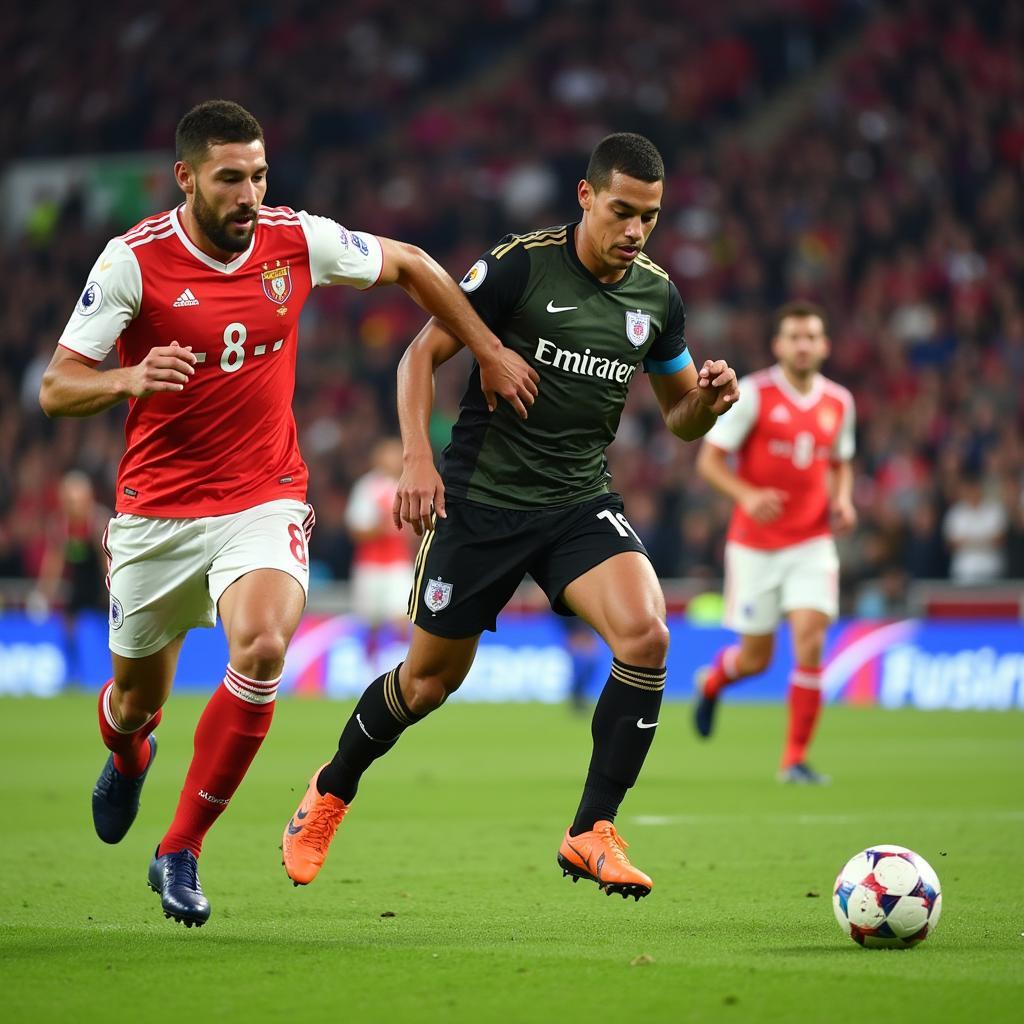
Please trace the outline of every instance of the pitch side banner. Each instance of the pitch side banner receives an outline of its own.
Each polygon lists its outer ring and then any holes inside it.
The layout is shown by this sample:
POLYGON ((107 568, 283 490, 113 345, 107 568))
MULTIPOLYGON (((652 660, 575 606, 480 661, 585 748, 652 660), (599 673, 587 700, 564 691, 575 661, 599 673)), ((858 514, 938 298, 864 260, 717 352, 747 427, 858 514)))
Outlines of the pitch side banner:
MULTIPOLYGON (((827 700, 854 704, 961 710, 1024 709, 1024 628, 1018 623, 895 621, 891 622, 843 621, 830 630, 824 686, 827 700)), ((564 620, 550 614, 502 616, 497 634, 485 633, 468 680, 452 699, 489 702, 520 701, 558 702, 567 698, 576 677, 593 697, 609 674, 610 658, 602 643, 579 631, 570 633, 564 620)), ((0 695, 54 696, 71 685, 96 689, 111 675, 106 622, 99 616, 84 615, 71 627, 56 615, 37 621, 18 613, 0 614, 0 695)), ((290 646, 281 693, 352 699, 371 681, 405 657, 405 641, 393 631, 370 637, 365 627, 351 617, 307 614, 290 646)), ((679 617, 670 618, 671 641, 667 689, 669 698, 689 699, 694 668, 710 661, 719 648, 734 638, 721 628, 696 626, 679 617)), ((219 629, 192 631, 183 648, 175 685, 179 690, 209 691, 223 676, 228 647, 219 629)), ((779 657, 768 673, 730 690, 730 700, 773 701, 784 699, 791 665, 785 630, 778 642, 779 657)))

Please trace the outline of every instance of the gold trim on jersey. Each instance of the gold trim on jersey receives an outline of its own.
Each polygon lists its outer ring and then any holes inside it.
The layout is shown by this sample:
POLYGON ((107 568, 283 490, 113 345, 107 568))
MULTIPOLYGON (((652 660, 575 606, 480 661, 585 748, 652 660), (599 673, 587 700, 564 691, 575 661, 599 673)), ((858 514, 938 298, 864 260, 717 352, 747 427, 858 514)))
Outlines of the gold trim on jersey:
POLYGON ((665 270, 651 260, 649 256, 642 252, 638 252, 635 258, 635 262, 641 267, 667 280, 670 280, 669 275, 665 270))
POLYGON ((424 534, 421 544, 414 563, 414 581, 410 595, 408 607, 408 616, 414 623, 417 614, 421 584, 427 556, 435 534, 435 527, 437 518, 436 513, 431 516, 431 529, 424 534))
POLYGON ((500 259, 513 249, 516 245, 523 243, 525 248, 532 248, 539 244, 564 244, 566 240, 566 225, 560 228, 539 230, 520 235, 516 235, 511 241, 500 244, 491 251, 491 255, 496 259, 500 259))

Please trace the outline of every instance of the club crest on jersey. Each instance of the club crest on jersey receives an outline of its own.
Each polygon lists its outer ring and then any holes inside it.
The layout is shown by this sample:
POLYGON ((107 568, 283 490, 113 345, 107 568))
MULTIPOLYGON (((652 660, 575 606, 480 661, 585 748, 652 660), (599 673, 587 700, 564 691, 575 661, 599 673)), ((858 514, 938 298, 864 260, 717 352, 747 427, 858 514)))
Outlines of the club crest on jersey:
POLYGON ((286 265, 263 270, 261 275, 263 291, 268 299, 277 304, 285 303, 292 291, 292 280, 290 274, 290 266, 286 265))
POLYGON ((438 579, 429 579, 424 592, 424 600, 431 612, 436 613, 447 607, 450 603, 453 587, 452 583, 445 583, 438 579))
POLYGON ((626 328, 626 335, 631 344, 638 348, 647 341, 650 331, 650 315, 644 313, 639 309, 635 311, 629 311, 625 312, 626 328))
POLYGON ((826 407, 820 410, 818 414, 818 422, 822 430, 829 434, 836 426, 837 418, 836 414, 833 409, 826 407))

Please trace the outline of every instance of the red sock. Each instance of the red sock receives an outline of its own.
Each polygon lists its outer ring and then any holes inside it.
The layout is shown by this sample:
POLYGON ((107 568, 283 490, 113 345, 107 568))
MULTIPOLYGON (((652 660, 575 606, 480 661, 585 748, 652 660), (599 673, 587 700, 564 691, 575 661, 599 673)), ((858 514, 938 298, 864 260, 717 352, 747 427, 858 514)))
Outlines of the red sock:
POLYGON ((145 724, 133 731, 122 730, 115 722, 109 705, 110 692, 113 686, 113 680, 109 680, 100 691, 98 702, 98 716, 100 733, 106 748, 113 753, 114 766, 118 772, 128 777, 137 777, 145 771, 150 759, 150 748, 146 740, 159 724, 162 717, 162 709, 158 710, 145 724))
POLYGON ((739 652, 739 646, 733 645, 720 650, 715 657, 712 668, 704 683, 704 692, 706 696, 713 698, 717 696, 721 689, 738 679, 737 665, 739 652))
POLYGON ((798 667, 791 675, 788 697, 789 711, 789 720, 786 744, 782 760, 782 767, 787 768, 804 760, 807 748, 813 736, 820 711, 822 699, 821 688, 821 668, 798 667))
POLYGON ((232 669, 229 665, 222 685, 214 692, 198 722, 194 738, 194 754, 171 826, 159 846, 158 854, 188 849, 198 858, 206 833, 226 807, 241 782, 269 729, 274 710, 276 691, 280 678, 268 681, 251 680, 232 669))

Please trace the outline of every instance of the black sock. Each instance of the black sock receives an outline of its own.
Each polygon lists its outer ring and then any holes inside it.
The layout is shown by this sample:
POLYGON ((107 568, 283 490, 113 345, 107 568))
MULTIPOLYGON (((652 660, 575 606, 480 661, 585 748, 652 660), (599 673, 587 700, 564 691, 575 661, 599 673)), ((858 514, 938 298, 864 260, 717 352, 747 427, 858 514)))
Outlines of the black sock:
POLYGON ((322 794, 331 793, 348 803, 355 796, 361 776, 373 761, 382 756, 394 746, 404 729, 424 717, 412 714, 405 703, 398 680, 399 666, 373 681, 362 695, 340 736, 338 750, 333 759, 320 773, 317 780, 317 789, 322 794))
POLYGON ((611 674, 596 705, 592 722, 593 752, 581 801, 570 831, 571 836, 590 830, 598 820, 613 821, 627 790, 635 784, 653 739, 665 685, 666 670, 632 666, 613 659, 611 674))

